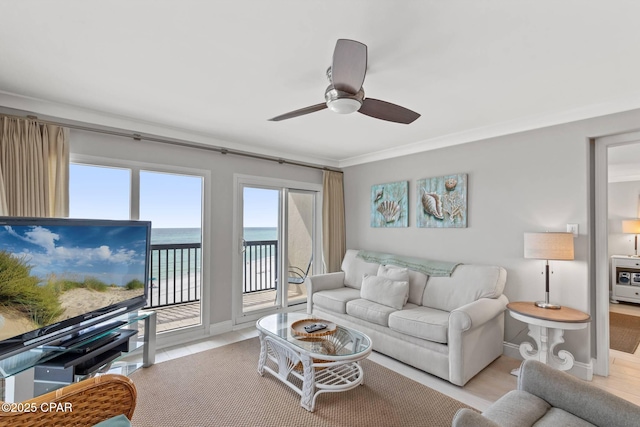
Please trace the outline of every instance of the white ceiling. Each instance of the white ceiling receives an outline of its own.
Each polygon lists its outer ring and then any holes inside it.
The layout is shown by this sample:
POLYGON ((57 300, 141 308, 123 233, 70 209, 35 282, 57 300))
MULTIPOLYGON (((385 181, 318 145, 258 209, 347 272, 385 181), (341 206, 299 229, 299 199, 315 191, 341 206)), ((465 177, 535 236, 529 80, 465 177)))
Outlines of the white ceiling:
POLYGON ((343 166, 640 107, 640 25, 640 2, 615 0, 504 0, 358 1, 246 0, 224 1, 168 0, 52 1, 0 0, 0 105, 25 108, 32 106, 66 119, 89 120, 95 124, 129 123, 132 128, 155 129, 157 133, 177 134, 216 145, 336 166, 343 166), (369 45, 369 63, 364 88, 368 96, 403 105, 423 115, 411 125, 399 125, 356 114, 341 116, 327 110, 281 122, 268 122, 274 116, 323 101, 327 70, 337 38, 351 38, 369 45))

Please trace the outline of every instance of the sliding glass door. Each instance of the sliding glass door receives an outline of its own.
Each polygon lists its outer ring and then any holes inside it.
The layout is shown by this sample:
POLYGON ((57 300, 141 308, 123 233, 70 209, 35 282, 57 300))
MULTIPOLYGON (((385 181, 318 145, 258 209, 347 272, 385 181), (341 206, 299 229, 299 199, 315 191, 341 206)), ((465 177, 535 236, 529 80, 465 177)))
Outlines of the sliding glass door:
POLYGON ((319 217, 317 199, 320 188, 307 184, 305 189, 303 184, 240 176, 237 180, 236 240, 238 244, 234 262, 235 278, 236 309, 235 322, 239 323, 255 319, 267 313, 285 310, 293 306, 306 303, 306 289, 304 282, 307 276, 313 273, 315 256, 319 251, 317 235, 319 217))

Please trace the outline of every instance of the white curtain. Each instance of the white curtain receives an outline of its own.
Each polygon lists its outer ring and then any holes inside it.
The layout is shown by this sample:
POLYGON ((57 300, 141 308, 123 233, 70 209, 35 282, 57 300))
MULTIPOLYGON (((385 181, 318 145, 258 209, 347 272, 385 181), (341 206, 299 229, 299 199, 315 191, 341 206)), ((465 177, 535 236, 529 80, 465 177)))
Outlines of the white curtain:
POLYGON ((345 210, 343 180, 343 174, 339 172, 329 171, 324 171, 323 178, 323 212, 322 223, 323 231, 323 253, 326 273, 340 271, 341 265, 346 249, 345 210))
POLYGON ((0 140, 0 214, 6 216, 61 217, 67 217, 69 212, 69 130, 58 126, 41 124, 32 120, 6 117, 0 118, 1 129, 0 140))

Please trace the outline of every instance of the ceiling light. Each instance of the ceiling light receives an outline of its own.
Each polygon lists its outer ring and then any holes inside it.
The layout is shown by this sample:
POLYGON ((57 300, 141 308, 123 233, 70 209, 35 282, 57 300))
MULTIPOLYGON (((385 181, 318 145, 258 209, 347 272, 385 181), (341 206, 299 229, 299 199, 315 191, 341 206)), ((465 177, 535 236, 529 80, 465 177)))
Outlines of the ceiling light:
POLYGON ((328 101, 327 104, 328 108, 334 112, 341 114, 349 114, 360 110, 361 104, 358 100, 350 98, 341 98, 328 101))

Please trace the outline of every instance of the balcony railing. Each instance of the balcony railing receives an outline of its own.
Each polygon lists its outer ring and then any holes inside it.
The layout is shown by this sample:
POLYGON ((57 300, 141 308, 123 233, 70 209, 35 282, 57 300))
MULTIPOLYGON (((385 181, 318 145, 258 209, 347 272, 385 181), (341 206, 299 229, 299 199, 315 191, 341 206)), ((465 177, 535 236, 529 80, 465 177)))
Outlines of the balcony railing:
MULTIPOLYGON (((200 301, 201 292, 201 243, 186 243, 184 244, 159 244, 151 245, 150 264, 150 289, 147 308, 155 308, 200 301)), ((265 240, 263 241, 245 241, 243 249, 244 274, 243 293, 245 294, 276 289, 278 273, 277 266, 278 247, 277 240, 265 240)))
POLYGON ((154 308, 199 301, 201 293, 201 277, 200 273, 201 259, 201 243, 186 243, 184 244, 159 244, 151 245, 150 264, 150 289, 147 307, 154 308))
POLYGON ((243 290, 244 294, 268 290, 276 290, 276 280, 278 276, 277 265, 278 249, 277 240, 264 240, 262 241, 244 241, 243 246, 244 277, 243 290))

